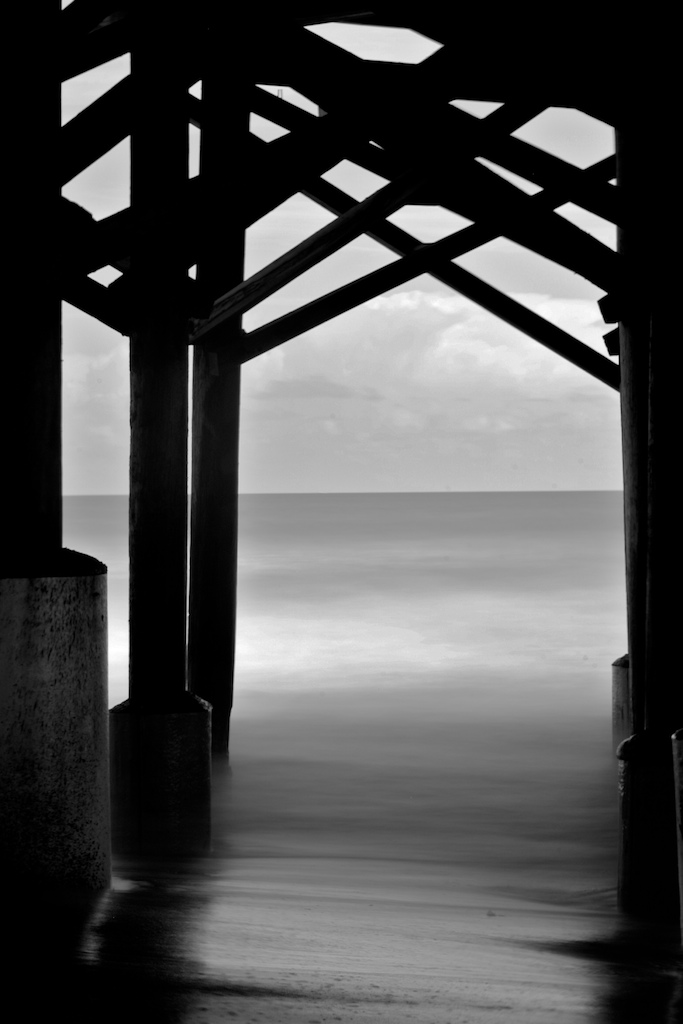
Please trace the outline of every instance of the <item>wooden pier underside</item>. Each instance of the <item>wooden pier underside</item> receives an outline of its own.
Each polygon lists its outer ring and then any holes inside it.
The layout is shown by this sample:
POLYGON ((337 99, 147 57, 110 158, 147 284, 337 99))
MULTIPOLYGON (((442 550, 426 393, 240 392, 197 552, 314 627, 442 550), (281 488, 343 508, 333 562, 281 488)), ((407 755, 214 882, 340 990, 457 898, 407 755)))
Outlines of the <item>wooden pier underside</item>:
MULTIPOLYGON (((238 5, 200 0, 171 17, 167 5, 75 0, 60 13, 45 3, 37 84, 26 100, 26 116, 36 118, 36 95, 53 96, 58 61, 63 81, 130 52, 131 74, 62 127, 58 144, 49 99, 29 151, 39 171, 20 184, 34 230, 46 236, 46 252, 58 268, 59 297, 131 338, 131 699, 143 707, 176 709, 187 686, 214 706, 214 748, 227 750, 234 652, 240 365, 353 307, 426 272, 622 394, 630 654, 629 713, 633 733, 647 732, 659 748, 683 722, 683 687, 673 678, 676 605, 669 582, 680 577, 680 546, 676 542, 677 371, 673 371, 674 286, 668 256, 670 185, 661 172, 674 110, 672 29, 653 18, 630 26, 581 3, 566 13, 519 14, 435 3, 391 4, 238 5), (583 278, 604 292, 605 355, 593 349, 451 261, 502 236, 583 278), (397 260, 248 333, 241 328, 243 314, 364 233, 398 256, 397 260), (550 106, 575 108, 615 127, 616 155, 583 170, 516 137, 513 133, 550 106), (334 221, 244 280, 245 230, 295 194, 303 194, 335 216, 334 221), (129 135, 131 139, 131 207, 99 221, 56 192, 129 135), (310 31, 317 23, 338 22, 404 28, 432 39, 439 48, 416 65, 363 60, 310 31), (437 242, 423 243, 386 219, 410 203, 439 206, 473 222, 437 242), (185 635, 187 591, 187 346, 194 346, 193 460, 188 656, 185 635), (360 203, 322 177, 344 159, 382 178, 378 190, 360 203), (618 227, 617 253, 555 212, 568 201, 618 227), (187 137, 190 123, 201 130, 201 173, 189 179, 187 137), (280 126, 287 134, 267 143, 248 131, 252 112, 280 126), (316 117, 262 87, 292 87, 320 109, 316 117), (481 119, 454 105, 460 99, 500 104, 481 119), (108 288, 88 275, 110 266, 121 274, 108 288), (537 187, 532 196, 504 176, 506 171, 537 187)), ((17 445, 15 550, 29 552, 36 532, 36 507, 50 544, 61 534, 57 370, 53 283, 33 306, 36 330, 30 349, 14 347, 12 386, 26 389, 32 427, 17 445), (36 393, 36 363, 47 366, 40 385, 54 400, 36 393)), ((17 271, 18 293, 29 295, 23 275, 17 271)))

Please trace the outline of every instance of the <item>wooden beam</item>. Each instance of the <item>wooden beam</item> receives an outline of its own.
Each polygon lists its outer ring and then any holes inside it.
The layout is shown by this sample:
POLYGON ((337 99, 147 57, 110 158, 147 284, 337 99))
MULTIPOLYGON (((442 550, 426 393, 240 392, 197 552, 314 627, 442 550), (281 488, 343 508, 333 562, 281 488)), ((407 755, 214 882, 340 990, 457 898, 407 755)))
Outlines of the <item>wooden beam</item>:
MULTIPOLYGON (((454 258, 501 236, 498 225, 490 223, 482 224, 472 224, 460 230, 457 234, 460 242, 450 258, 454 258)), ((351 201, 347 195, 322 180, 312 184, 304 190, 305 194, 333 212, 346 209, 351 201)), ((537 194, 532 197, 533 206, 545 210, 551 210, 566 203, 566 197, 561 191, 549 190, 537 194)), ((612 177, 615 160, 609 158, 594 165, 583 172, 586 176, 596 180, 612 177)), ((379 240, 379 236, 373 228, 366 233, 379 240)), ((390 244, 387 246, 403 256, 404 252, 401 247, 394 249, 390 244)), ((383 237, 386 237, 385 225, 382 225, 383 237)))
POLYGON ((118 16, 113 13, 113 20, 98 24, 89 32, 72 31, 69 21, 69 10, 73 3, 62 12, 61 32, 56 33, 55 39, 59 40, 57 47, 60 59, 61 80, 65 81, 77 75, 81 74, 130 51, 131 47, 130 19, 128 15, 118 16))
MULTIPOLYGON (((507 323, 540 342, 611 387, 620 388, 620 369, 599 353, 578 341, 511 299, 451 262, 445 261, 431 265, 428 271, 434 278, 499 316, 507 323)), ((369 231, 370 237, 402 257, 421 248, 419 243, 406 232, 387 222, 378 225, 369 231)), ((325 181, 318 181, 315 186, 306 192, 309 197, 335 213, 343 212, 351 201, 341 190, 325 181)), ((267 331, 271 328, 271 339, 280 333, 282 338, 284 325, 279 326, 280 321, 251 333, 242 345, 262 345, 268 341, 267 331)), ((479 245, 486 240, 481 233, 473 234, 477 224, 457 232, 479 245)), ((611 161, 601 161, 583 173, 597 175, 610 173, 611 161)), ((547 203, 550 198, 545 194, 537 196, 537 202, 544 198, 547 203)), ((559 206, 564 201, 556 195, 553 200, 559 206)), ((288 321, 288 331, 294 327, 294 321, 288 321)))
MULTIPOLYGON (((127 210, 92 225, 92 236, 99 239, 95 251, 100 250, 99 257, 94 254, 89 264, 98 266, 110 262, 116 266, 117 260, 113 257, 116 253, 120 254, 127 249, 126 237, 128 233, 127 210)), ((452 258, 483 244, 500 234, 499 225, 489 222, 485 225, 475 224, 458 233, 459 245, 452 250, 452 258)), ((566 201, 566 196, 558 192, 546 191, 530 198, 530 202, 536 208, 549 209, 566 201)), ((613 161, 608 159, 580 173, 588 180, 604 180, 613 174, 613 161)), ((321 189, 326 187, 326 182, 318 182, 303 190, 320 202, 321 189)), ((189 191, 194 197, 193 207, 200 200, 200 193, 196 186, 189 191)), ((123 298, 126 281, 117 282, 117 290, 123 298)), ((188 264, 194 259, 191 250, 184 260, 188 264)), ((343 208, 349 210, 351 201, 347 198, 343 208)), ((184 287, 189 291, 193 282, 187 281, 184 287)), ((194 312, 195 307, 188 304, 188 312, 194 312)), ((338 209, 333 202, 329 209, 338 209)), ((258 148, 265 149, 267 145, 261 144, 258 148)), ((343 193, 338 193, 337 198, 343 197, 343 193)))
MULTIPOLYGON (((419 274, 423 272, 429 273, 511 325, 615 389, 619 388, 619 368, 602 355, 474 276, 449 262, 440 262, 438 255, 432 267, 429 258, 430 246, 421 245, 404 233, 398 233, 412 243, 413 259, 407 257, 330 293, 283 317, 242 337, 239 350, 242 361, 247 361, 419 274)), ((377 229, 372 235, 382 241, 391 236, 377 229)), ((409 249, 409 245, 402 241, 401 248, 409 249)), ((396 239, 392 238, 392 249, 396 249, 396 239)))
MULTIPOLYGON (((368 229, 373 223, 400 208, 417 188, 432 177, 440 176, 439 169, 444 156, 444 141, 435 141, 427 132, 416 147, 418 162, 397 178, 338 218, 336 222, 324 228, 255 275, 248 281, 230 291, 217 302, 210 318, 194 330, 193 339, 200 339, 217 330, 234 315, 246 311, 324 258, 330 255, 368 229)), ((503 122, 510 130, 518 123, 524 123, 528 110, 506 108, 495 113, 496 123, 503 122)))
POLYGON ((531 197, 526 196, 495 173, 477 164, 466 169, 454 168, 452 181, 447 187, 431 184, 432 201, 478 221, 471 229, 471 249, 502 234, 607 288, 614 286, 618 261, 611 250, 562 218, 549 216, 544 212, 570 200, 571 196, 562 187, 569 188, 573 194, 589 192, 591 184, 613 174, 613 159, 602 162, 597 174, 591 170, 578 172, 580 179, 571 175, 569 182, 564 174, 553 176, 554 188, 531 197))
POLYGON ((602 336, 608 353, 611 356, 619 356, 620 352, 619 331, 618 326, 602 336))
MULTIPOLYGON (((615 224, 620 223, 623 217, 617 189, 608 184, 616 172, 614 155, 600 162, 600 171, 578 168, 571 164, 501 131, 493 131, 488 117, 481 119, 450 108, 456 116, 462 114, 467 120, 461 123, 475 129, 478 124, 487 134, 478 134, 481 155, 543 187, 547 195, 560 194, 564 196, 562 202, 573 202, 615 224)), ((293 132, 316 120, 316 116, 259 88, 254 88, 252 109, 293 132)), ((380 149, 368 142, 359 142, 345 152, 346 159, 390 180, 401 170, 400 162, 395 159, 391 151, 380 149)), ((426 202, 419 192, 415 197, 415 202, 426 202)), ((430 204, 434 202, 434 187, 431 186, 430 204)))
MULTIPOLYGON (((267 146, 250 135, 241 157, 245 165, 243 175, 245 191, 235 213, 244 229, 279 205, 296 192, 309 180, 325 172, 343 157, 346 136, 332 123, 319 128, 326 119, 316 120, 307 134, 280 139, 267 146)), ((88 239, 82 238, 72 257, 74 262, 70 270, 82 269, 89 273, 106 265, 118 266, 130 256, 131 220, 130 208, 93 223, 88 239)), ((202 181, 198 175, 187 183, 183 203, 187 203, 191 221, 197 219, 202 201, 202 181)), ((194 236, 190 234, 187 252, 187 267, 196 262, 196 254, 191 247, 194 243, 194 236)), ((190 96, 186 105, 197 121, 199 113, 190 96)), ((169 223, 174 216, 174 205, 169 203, 167 210, 169 223)))
POLYGON ((133 223, 132 271, 134 286, 134 321, 131 343, 130 566, 130 698, 133 709, 166 712, 182 707, 185 691, 187 516, 188 367, 186 318, 182 289, 187 276, 185 264, 185 200, 188 169, 188 129, 184 102, 186 93, 183 70, 186 48, 181 23, 167 18, 161 4, 149 3, 135 9, 132 73, 135 91, 132 109, 131 162, 131 191, 133 223), (159 103, 160 82, 164 90, 164 104, 159 103), (173 222, 166 214, 173 208, 173 222))
POLYGON ((545 189, 560 191, 566 196, 566 200, 574 203, 614 224, 621 223, 623 215, 617 189, 606 182, 588 179, 580 168, 512 136, 493 130, 488 118, 478 118, 454 107, 450 107, 448 116, 458 137, 474 133, 478 141, 479 155, 545 189))
POLYGON ((116 0, 73 0, 68 6, 62 9, 60 16, 60 28, 65 44, 70 38, 75 40, 84 36, 96 29, 107 19, 111 17, 118 9, 116 0))
MULTIPOLYGON (((321 164, 319 160, 311 166, 309 160, 320 151, 320 142, 325 138, 321 134, 321 129, 332 123, 332 117, 317 119, 300 112, 303 118, 311 123, 310 136, 303 142, 297 135, 297 139, 277 140, 286 143, 286 147, 280 147, 279 152, 284 158, 284 174, 282 164, 278 169, 278 174, 265 176, 263 172, 264 164, 259 161, 261 172, 260 176, 257 167, 253 165, 249 176, 253 184, 248 220, 252 221, 292 193, 311 174, 317 173, 329 166, 341 155, 338 126, 334 125, 334 132, 327 131, 327 141, 328 147, 331 139, 337 140, 326 154, 321 164)), ((97 244, 88 269, 94 269, 108 262, 120 266, 121 255, 126 247, 125 237, 127 226, 124 213, 108 219, 98 226, 98 235, 104 244, 97 244), (116 245, 119 250, 118 256, 110 255, 107 243, 116 245), (100 255, 96 255, 99 247, 100 255)), ((541 231, 541 242, 538 241, 538 230, 529 229, 527 213, 517 219, 517 229, 507 231, 516 241, 557 260, 557 244, 548 244, 547 231, 541 231), (521 236, 519 225, 521 221, 521 236)), ((389 154, 373 146, 355 141, 351 131, 348 144, 356 148, 362 147, 366 154, 374 150, 386 164, 389 154)), ((582 247, 591 247, 591 241, 583 234, 569 225, 569 231, 582 247)), ((579 260, 574 259, 571 269, 577 270, 577 266, 594 278, 599 275, 594 272, 586 272, 587 261, 583 253, 579 260)), ((493 174, 489 174, 487 186, 497 190, 508 185, 493 174)), ((574 173, 574 184, 578 189, 582 188, 586 178, 583 172, 574 173)), ((521 197, 513 186, 508 187, 508 196, 515 202, 528 197, 521 197)), ((566 222, 556 218, 556 228, 566 236, 568 226, 566 222)), ((267 148, 269 161, 267 166, 270 171, 276 154, 270 144, 267 148)), ((469 201, 462 198, 466 190, 462 187, 459 191, 458 209, 464 210, 463 203, 469 201)), ((199 182, 195 180, 189 188, 196 201, 199 190, 199 182)), ((256 140, 251 140, 250 147, 254 154, 259 147, 256 140)), ((256 90, 266 101, 274 99, 260 90, 256 90)), ((501 138, 500 134, 492 133, 489 125, 488 131, 491 138, 501 138)), ((567 246, 565 237, 562 246, 564 252, 572 252, 567 246)), ((501 232, 488 230, 488 237, 494 237, 501 232)), ((454 208, 454 201, 446 199, 445 205, 454 208)), ((392 163, 396 168, 402 163, 392 159, 392 163)), ((488 205, 486 194, 480 204, 488 205)), ((188 264, 194 261, 194 256, 188 255, 188 264)), ((448 112, 458 116, 457 112, 448 107, 448 112)), ((120 292, 125 289, 125 281, 119 287, 120 292)), ((492 120, 488 117, 478 125, 492 120)), ((507 142, 514 143, 518 140, 507 139, 507 142)), ((592 257, 597 256, 594 245, 592 257)), ((188 97, 189 101, 196 105, 192 97, 188 97)), ((604 284, 605 274, 599 280, 604 284)), ((472 204, 472 195, 469 199, 470 208, 472 204)), ((353 157, 357 154, 347 151, 353 157)), ((284 107, 292 105, 280 104, 284 107)), ((468 213, 472 211, 468 206, 468 213)))
MULTIPOLYGON (((329 113, 323 119, 275 96, 263 89, 257 87, 253 90, 252 107, 253 111, 298 135, 301 130, 309 129, 314 124, 336 125, 338 121, 334 114, 329 113)), ((405 162, 399 162, 391 154, 368 141, 365 135, 358 133, 357 137, 351 137, 343 150, 343 157, 383 177, 390 181, 406 168, 405 162)), ((268 157, 273 143, 267 145, 268 157)))
POLYGON ((78 274, 88 274, 109 265, 116 266, 124 259, 128 265, 132 245, 131 216, 130 208, 96 222, 91 214, 77 204, 61 197, 59 207, 59 236, 62 243, 60 270, 64 278, 78 274))
MULTIPOLYGON (((449 5, 428 3, 406 9, 407 15, 401 21, 412 30, 444 44, 443 48, 429 56, 416 67, 433 83, 449 90, 452 98, 503 102, 533 96, 542 82, 548 105, 574 107, 583 99, 618 95, 618 87, 613 70, 603 62, 580 58, 585 51, 585 27, 589 25, 593 50, 616 52, 622 43, 622 25, 609 14, 584 5, 573 6, 571 22, 565 17, 540 19, 531 32, 521 24, 512 9, 497 8, 495 12, 486 7, 453 10, 449 5)), ((367 16, 368 24, 386 23, 387 18, 376 9, 367 16)), ((390 12, 388 19, 391 24, 395 20, 390 12)))
MULTIPOLYGON (((240 346, 242 360, 250 359, 350 308, 422 272, 426 272, 479 304, 615 389, 619 388, 619 368, 603 356, 472 275, 451 263, 450 258, 439 261, 432 259, 438 242, 429 247, 419 243, 408 234, 390 223, 381 223, 367 233, 395 253, 413 256, 413 262, 404 259, 350 284, 243 337, 240 346)), ((320 182, 307 194, 333 212, 343 212, 353 201, 344 193, 325 182, 320 182)), ((466 229, 449 237, 443 244, 449 244, 470 229, 466 229)))
POLYGON ((503 236, 578 274, 606 291, 616 288, 619 277, 619 256, 611 249, 560 216, 542 209, 534 196, 528 196, 486 167, 474 163, 469 169, 458 176, 457 182, 449 183, 445 186, 441 205, 473 220, 480 226, 498 235, 503 236))
MULTIPOLYGON (((613 388, 619 388, 619 369, 606 358, 510 299, 450 262, 454 257, 488 240, 492 235, 475 224, 429 246, 422 245, 392 224, 383 223, 368 230, 368 234, 398 254, 412 254, 400 262, 381 269, 328 295, 252 333, 243 339, 240 349, 244 360, 252 358, 382 292, 426 271, 563 356, 613 388)), ((353 201, 342 192, 323 180, 306 190, 309 196, 337 214, 352 208, 353 201)), ((612 161, 603 161, 583 173, 596 177, 611 173, 612 161)), ((561 205, 563 197, 540 194, 534 198, 536 203, 553 201, 561 205)))
POLYGON ((193 332, 193 343, 212 334, 234 316, 251 308, 314 265, 363 233, 377 220, 387 216, 404 204, 411 194, 431 172, 430 167, 420 164, 351 209, 331 224, 323 228, 243 283, 229 290, 215 305, 211 317, 193 332))
MULTIPOLYGON (((389 96, 378 89, 372 94, 363 64, 339 49, 309 34, 292 32, 287 37, 288 53, 295 65, 292 69, 292 83, 306 94, 309 83, 317 90, 316 96, 328 111, 344 110, 345 116, 363 126, 370 138, 401 156, 421 148, 429 137, 448 137, 455 111, 446 104, 444 109, 431 109, 429 89, 416 88, 411 92, 389 96), (421 116, 406 124, 405 110, 417 107, 421 116)), ((515 187, 480 165, 464 170, 462 160, 478 154, 478 142, 473 153, 471 142, 462 147, 447 169, 454 184, 441 203, 473 219, 485 220, 491 215, 487 208, 492 205, 496 218, 502 218, 506 236, 581 275, 608 290, 614 278, 617 258, 610 250, 562 218, 540 214, 515 187)), ((525 117, 519 118, 519 108, 509 103, 484 120, 497 128, 503 124, 507 132, 513 131, 547 104, 530 101, 525 117)))
MULTIPOLYGON (((450 160, 447 182, 441 174, 441 184, 431 185, 435 200, 445 207, 477 221, 477 230, 485 227, 490 238, 503 235, 569 269, 584 276, 606 290, 615 285, 618 259, 611 250, 563 218, 545 212, 537 197, 528 196, 493 172, 471 161, 471 155, 484 149, 477 132, 464 139, 457 137, 460 147, 455 161, 450 160)), ((588 194, 593 181, 583 172, 571 172, 552 163, 553 192, 562 191, 565 203, 574 195, 588 194)), ((496 122, 505 117, 507 131, 525 118, 517 109, 509 111, 503 108, 483 120, 482 125, 492 119, 496 122)), ((547 165, 543 177, 548 180, 549 170, 547 165)), ((530 165, 525 155, 525 170, 530 165)), ((603 214, 609 211, 599 204, 603 214)), ((490 138, 498 137, 490 132, 490 138)))
POLYGON ((60 183, 64 185, 130 134, 132 85, 129 75, 114 86, 64 125, 61 130, 60 167, 60 183))
POLYGON ((61 299, 70 304, 124 335, 129 335, 131 331, 131 311, 118 301, 112 287, 106 287, 86 276, 61 279, 61 299))
MULTIPOLYGON (((62 127, 60 140, 61 164, 61 183, 65 184, 129 135, 131 130, 131 101, 133 93, 132 81, 129 75, 91 103, 62 127)), ((188 92, 186 98, 188 122, 194 123, 197 110, 201 108, 201 102, 188 92)), ((184 78, 189 88, 197 79, 197 66, 184 67, 184 78)))

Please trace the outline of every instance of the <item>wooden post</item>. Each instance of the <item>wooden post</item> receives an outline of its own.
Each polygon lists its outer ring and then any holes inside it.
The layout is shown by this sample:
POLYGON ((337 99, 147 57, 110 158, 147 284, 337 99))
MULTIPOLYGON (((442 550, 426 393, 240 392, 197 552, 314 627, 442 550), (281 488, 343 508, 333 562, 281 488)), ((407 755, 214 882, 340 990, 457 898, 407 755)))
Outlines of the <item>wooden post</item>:
POLYGON ((22 13, 21 6, 15 12, 25 24, 17 27, 17 38, 30 42, 22 57, 31 61, 31 73, 23 76, 17 115, 13 122, 15 164, 11 197, 18 214, 6 220, 8 250, 11 254, 5 269, 5 314, 22 323, 21 337, 6 346, 3 356, 1 410, 5 500, 2 538, 3 560, 10 559, 21 575, 22 561, 27 568, 26 575, 42 575, 34 559, 59 552, 62 543, 61 444, 61 319, 58 268, 63 244, 58 225, 59 184, 60 78, 57 62, 60 6, 57 0, 44 0, 22 13), (36 258, 51 271, 40 275, 36 268, 36 258))
POLYGON ((135 31, 131 68, 135 97, 132 106, 131 161, 131 203, 134 233, 131 266, 135 290, 135 316, 131 347, 130 564, 130 695, 133 706, 172 710, 185 691, 188 384, 185 242, 186 238, 185 208, 188 171, 187 89, 182 70, 185 54, 181 29, 160 3, 142 4, 134 13, 135 31))
MULTIPOLYGON (((236 621, 240 364, 234 353, 241 333, 240 316, 226 324, 219 341, 195 346, 193 368, 192 488, 188 670, 190 689, 212 705, 212 749, 218 753, 227 753, 233 691, 236 621)), ((198 284, 205 297, 207 313, 218 296, 244 279, 245 228, 239 212, 239 197, 244 191, 244 155, 248 134, 249 104, 243 72, 245 38, 240 34, 239 20, 231 14, 228 24, 219 11, 211 25, 202 81, 202 125, 200 170, 203 196, 200 257, 197 269, 198 284)))
POLYGON ((651 310, 649 328, 648 458, 648 518, 647 545, 645 733, 654 737, 665 765, 656 798, 661 795, 660 842, 656 843, 657 827, 652 838, 652 870, 661 874, 665 880, 662 906, 654 908, 658 916, 679 920, 679 903, 676 812, 671 734, 683 727, 683 687, 675 669, 678 660, 681 602, 678 584, 683 572, 683 554, 680 541, 680 384, 681 356, 676 338, 680 330, 680 306, 676 276, 669 246, 670 203, 652 164, 651 154, 661 142, 675 114, 673 83, 664 83, 663 98, 655 89, 647 94, 648 104, 642 112, 641 151, 648 175, 642 203, 647 209, 648 243, 643 255, 649 270, 646 286, 651 310))
POLYGON ((642 916, 668 919, 678 916, 678 899, 671 735, 683 722, 683 691, 671 671, 677 662, 678 623, 680 602, 673 581, 679 580, 682 571, 678 517, 679 411, 677 353, 673 340, 677 326, 674 306, 676 290, 669 282, 666 195, 651 157, 663 135, 665 119, 659 88, 639 89, 623 105, 617 139, 617 171, 628 219, 619 237, 619 250, 624 264, 620 303, 620 337, 627 584, 631 698, 633 710, 633 736, 619 747, 622 778, 622 840, 620 884, 622 907, 642 916))
MULTIPOLYGON (((624 522, 628 644, 630 689, 633 719, 631 732, 641 732, 645 727, 646 599, 647 564, 647 505, 648 465, 647 450, 649 335, 649 308, 630 304, 628 308, 619 308, 619 337, 621 380, 620 390, 624 492, 624 522)), ((616 131, 617 175, 619 187, 630 200, 628 205, 634 216, 640 209, 642 221, 642 184, 637 168, 638 135, 626 125, 616 131)), ((625 279, 638 278, 638 259, 642 260, 645 232, 642 224, 631 222, 628 230, 618 229, 618 249, 627 267, 625 279)))
POLYGON ((130 576, 130 698, 110 714, 113 839, 116 848, 164 854, 205 851, 210 843, 210 708, 186 689, 187 499, 188 394, 186 216, 188 169, 187 85, 183 67, 187 49, 182 20, 171 18, 161 2, 138 5, 133 12, 132 78, 134 93, 131 145, 131 202, 134 232, 131 262, 134 290, 134 328, 131 338, 130 576))
POLYGON ((233 695, 236 621, 237 576, 239 404, 241 367, 223 351, 206 351, 197 346, 194 357, 193 410, 193 469, 190 608, 188 658, 189 685, 193 691, 212 705, 212 748, 215 753, 226 753, 228 748, 229 724, 233 695))

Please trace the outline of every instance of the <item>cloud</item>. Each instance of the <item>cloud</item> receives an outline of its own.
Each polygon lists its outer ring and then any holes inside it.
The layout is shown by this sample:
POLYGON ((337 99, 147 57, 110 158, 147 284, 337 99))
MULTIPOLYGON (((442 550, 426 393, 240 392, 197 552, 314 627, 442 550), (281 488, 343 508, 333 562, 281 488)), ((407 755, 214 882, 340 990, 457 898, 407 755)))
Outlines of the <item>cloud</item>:
MULTIPOLYGON (((245 367, 245 394, 255 397, 344 399, 354 398, 382 399, 413 410, 434 404, 477 397, 497 403, 506 397, 517 402, 540 399, 567 400, 580 394, 605 395, 606 387, 559 356, 459 295, 413 288, 380 297, 282 346, 274 353, 245 367)), ((585 299, 554 299, 544 294, 517 294, 516 300, 597 350, 604 349, 596 305, 585 299)))
MULTIPOLYGON (((243 490, 389 490, 494 489, 620 486, 619 403, 615 392, 470 302, 423 277, 409 286, 366 303, 246 364, 243 369, 241 451, 243 490)), ((65 493, 116 493, 128 488, 128 341, 65 306, 64 399, 65 493)), ((514 298, 594 347, 601 348, 603 326, 594 302, 525 292, 514 298)))
POLYGON ((262 390, 254 392, 253 397, 257 399, 324 399, 328 398, 341 399, 362 399, 374 401, 381 399, 381 395, 376 389, 365 386, 354 388, 350 386, 336 381, 321 374, 315 374, 300 378, 276 378, 268 381, 262 390))
MULTIPOLYGON (((423 489, 549 488, 553 486, 617 487, 620 481, 618 395, 600 382, 459 295, 434 287, 424 277, 419 284, 379 297, 282 346, 259 367, 259 359, 244 367, 244 477, 246 490, 260 464, 266 477, 278 452, 277 480, 293 479, 301 489, 316 489, 315 479, 336 479, 339 483, 322 489, 423 489), (308 483, 303 483, 302 456, 309 468, 308 483), (381 400, 349 402, 364 395, 381 400), (277 402, 252 401, 261 397, 278 398, 277 402)), ((595 348, 602 348, 602 326, 596 304, 588 299, 554 298, 543 293, 516 294, 516 299, 595 348)))

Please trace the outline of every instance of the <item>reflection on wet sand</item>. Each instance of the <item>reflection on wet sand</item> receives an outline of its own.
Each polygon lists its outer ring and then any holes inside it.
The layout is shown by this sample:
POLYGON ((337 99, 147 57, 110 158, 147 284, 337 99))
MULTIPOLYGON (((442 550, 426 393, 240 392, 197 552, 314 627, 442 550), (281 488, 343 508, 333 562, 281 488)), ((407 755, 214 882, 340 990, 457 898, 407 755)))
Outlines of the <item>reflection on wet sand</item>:
POLYGON ((288 897, 252 878, 248 897, 241 886, 229 883, 229 871, 202 873, 186 863, 139 863, 126 864, 127 875, 145 876, 144 884, 128 879, 102 898, 62 900, 44 893, 41 899, 20 899, 20 920, 8 918, 14 938, 12 971, 7 972, 8 993, 15 992, 22 1004, 22 1020, 40 1020, 43 1014, 76 1022, 154 1021, 163 1024, 190 1024, 195 1021, 280 1022, 319 1021, 366 1022, 537 1022, 553 1020, 586 1024, 676 1024, 681 1018, 683 979, 677 937, 658 929, 619 925, 611 911, 597 912, 464 892, 461 905, 415 907, 410 901, 386 900, 380 887, 365 893, 357 878, 347 894, 338 879, 335 901, 321 900, 318 887, 293 886, 288 897), (260 946, 253 938, 270 930, 272 940, 260 946), (359 963, 370 936, 373 957, 359 963), (301 954, 318 943, 321 954, 301 954))
MULTIPOLYGON (((585 1024, 675 1024, 680 1018, 683 977, 678 934, 625 920, 616 911, 611 873, 613 765, 603 758, 603 736, 586 722, 568 722, 544 739, 526 725, 470 727, 458 736, 458 749, 413 706, 374 730, 374 744, 360 744, 344 734, 341 704, 326 735, 314 716, 279 714, 275 701, 269 722, 243 720, 230 766, 221 759, 214 764, 213 849, 207 856, 169 859, 118 858, 113 890, 101 896, 10 891, 7 922, 14 943, 8 977, 23 1000, 26 1020, 66 1016, 70 1021, 192 1023, 196 1021, 277 1024, 336 1021, 345 1024, 490 1024, 494 1022, 585 1024), (476 754, 494 731, 496 758, 476 754), (402 738, 409 721, 412 745, 407 767, 402 738), (565 779, 564 800, 558 800, 558 772, 565 779)), ((370 696, 360 720, 372 718, 370 696)))
POLYGON ((621 921, 612 934, 592 941, 585 940, 550 943, 543 950, 574 958, 584 958, 586 962, 597 966, 600 980, 596 1020, 603 1024, 640 1024, 645 1021, 679 1024, 683 1019, 683 971, 681 947, 678 928, 652 925, 634 921, 621 921))

